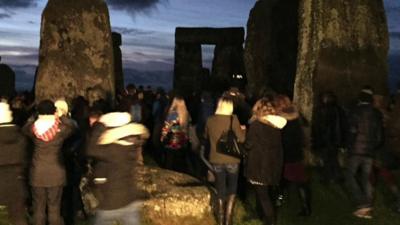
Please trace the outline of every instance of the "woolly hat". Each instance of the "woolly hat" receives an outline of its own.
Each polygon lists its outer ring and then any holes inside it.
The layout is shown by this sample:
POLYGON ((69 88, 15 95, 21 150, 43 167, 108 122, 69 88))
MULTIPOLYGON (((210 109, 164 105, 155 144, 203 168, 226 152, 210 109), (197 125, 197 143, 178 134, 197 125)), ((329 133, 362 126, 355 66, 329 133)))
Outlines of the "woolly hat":
POLYGON ((8 104, 4 102, 0 102, 0 124, 7 123, 13 122, 12 121, 13 119, 9 104, 8 104))

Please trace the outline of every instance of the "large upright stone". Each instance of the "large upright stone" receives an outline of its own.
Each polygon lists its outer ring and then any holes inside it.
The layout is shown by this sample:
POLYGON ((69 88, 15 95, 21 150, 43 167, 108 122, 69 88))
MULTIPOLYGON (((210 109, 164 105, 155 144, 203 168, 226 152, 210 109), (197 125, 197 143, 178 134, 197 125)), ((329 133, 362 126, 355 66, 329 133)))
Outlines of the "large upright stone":
POLYGON ((311 121, 316 100, 321 92, 329 90, 334 91, 338 96, 340 103, 347 104, 354 100, 362 86, 369 85, 373 87, 377 93, 387 94, 387 83, 388 29, 382 0, 354 0, 350 1, 346 0, 327 1, 317 0, 301 0, 300 4, 299 17, 299 49, 295 87, 295 100, 301 112, 307 120, 311 121))
POLYGON ((175 39, 175 60, 174 83, 174 87, 185 94, 206 89, 216 91, 223 91, 230 86, 230 78, 234 72, 244 74, 243 49, 244 29, 240 27, 224 28, 180 28, 176 28, 175 39), (200 85, 204 82, 204 71, 202 63, 202 51, 201 44, 212 45, 216 45, 215 50, 212 73, 208 81, 205 86, 200 85))
MULTIPOLYGON (((10 97, 14 95, 15 91, 15 73, 8 65, 0 63, 0 97, 10 97)), ((0 56, 0 60, 1 62, 1 58, 0 56)))
POLYGON ((260 95, 262 91, 268 88, 280 93, 292 95, 293 91, 296 71, 297 53, 298 43, 297 39, 298 33, 298 10, 299 0, 258 0, 251 11, 247 25, 247 35, 245 45, 244 58, 247 75, 248 85, 247 90, 254 95, 260 95))
POLYGON ((115 78, 115 82, 116 92, 124 90, 124 78, 123 71, 122 56, 122 52, 120 47, 122 44, 122 36, 121 34, 116 32, 112 32, 113 45, 114 57, 114 64, 115 78))
POLYGON ((35 90, 36 100, 48 99, 55 99, 60 97, 64 97, 69 100, 79 95, 85 96, 87 88, 100 87, 107 93, 108 100, 113 101, 115 93, 114 66, 112 39, 108 9, 106 3, 102 0, 49 0, 42 16, 41 36, 39 66, 35 90))

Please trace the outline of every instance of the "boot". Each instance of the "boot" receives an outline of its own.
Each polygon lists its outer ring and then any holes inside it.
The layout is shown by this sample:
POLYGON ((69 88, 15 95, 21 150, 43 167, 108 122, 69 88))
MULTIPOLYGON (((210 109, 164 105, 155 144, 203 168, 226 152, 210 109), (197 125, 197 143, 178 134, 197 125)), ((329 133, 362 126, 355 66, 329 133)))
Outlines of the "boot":
POLYGON ((227 200, 225 212, 225 225, 232 225, 233 215, 234 206, 235 200, 235 195, 230 195, 227 200))
POLYGON ((301 202, 302 208, 300 212, 299 211, 298 216, 310 216, 311 214, 311 192, 309 187, 307 184, 303 184, 298 186, 299 195, 301 202))
POLYGON ((217 224, 219 225, 223 225, 224 221, 224 212, 225 214, 224 205, 224 201, 222 199, 218 199, 217 202, 216 216, 217 224))

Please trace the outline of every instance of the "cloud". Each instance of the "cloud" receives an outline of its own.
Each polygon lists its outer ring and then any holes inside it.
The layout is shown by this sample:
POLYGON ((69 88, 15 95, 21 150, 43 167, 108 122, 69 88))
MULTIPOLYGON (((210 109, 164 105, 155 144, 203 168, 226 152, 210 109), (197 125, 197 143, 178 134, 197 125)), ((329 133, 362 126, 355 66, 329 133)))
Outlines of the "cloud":
POLYGON ((136 35, 134 36, 141 35, 150 35, 154 33, 154 31, 140 29, 124 27, 112 27, 112 30, 116 32, 120 33, 124 35, 136 35))
POLYGON ((13 15, 9 13, 0 13, 0 19, 4 19, 9 18, 13 15))
POLYGON ((37 0, 0 0, 0 8, 5 8, 9 9, 14 8, 25 8, 35 6, 37 5, 37 0))
POLYGON ((167 0, 106 0, 106 1, 111 8, 117 10, 125 11, 129 14, 134 17, 135 16, 139 13, 149 13, 153 10, 156 9, 157 5, 161 3, 166 3, 169 1, 167 0))

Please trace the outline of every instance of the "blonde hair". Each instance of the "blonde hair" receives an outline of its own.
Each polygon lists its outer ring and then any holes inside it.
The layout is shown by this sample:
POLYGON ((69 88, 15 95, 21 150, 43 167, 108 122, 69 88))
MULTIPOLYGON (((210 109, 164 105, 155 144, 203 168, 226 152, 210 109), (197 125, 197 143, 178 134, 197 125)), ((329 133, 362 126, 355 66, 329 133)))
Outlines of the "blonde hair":
POLYGON ((215 113, 217 115, 232 115, 234 110, 233 101, 231 99, 224 97, 223 97, 219 99, 215 113))
POLYGON ((174 111, 176 111, 178 115, 179 123, 182 125, 188 125, 189 115, 184 99, 180 97, 174 97, 172 101, 171 105, 168 112, 170 113, 174 111))

